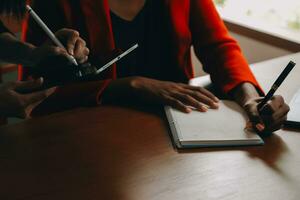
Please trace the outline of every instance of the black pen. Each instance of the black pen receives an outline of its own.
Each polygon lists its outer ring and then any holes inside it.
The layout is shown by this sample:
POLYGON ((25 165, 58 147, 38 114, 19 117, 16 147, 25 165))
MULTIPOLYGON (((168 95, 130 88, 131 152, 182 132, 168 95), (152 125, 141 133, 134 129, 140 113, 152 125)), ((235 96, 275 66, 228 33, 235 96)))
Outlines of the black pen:
POLYGON ((257 107, 258 111, 260 111, 265 104, 271 99, 276 91, 288 75, 294 67, 297 64, 292 61, 290 61, 288 65, 286 67, 282 72, 274 83, 269 91, 262 101, 259 103, 257 107))

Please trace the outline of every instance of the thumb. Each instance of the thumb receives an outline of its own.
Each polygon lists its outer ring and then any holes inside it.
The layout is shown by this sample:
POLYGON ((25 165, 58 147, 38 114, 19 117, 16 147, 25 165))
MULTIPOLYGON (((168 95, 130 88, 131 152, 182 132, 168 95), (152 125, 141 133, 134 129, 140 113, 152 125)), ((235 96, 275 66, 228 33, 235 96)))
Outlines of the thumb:
POLYGON ((45 54, 44 56, 48 57, 53 56, 68 56, 68 55, 67 51, 63 48, 54 46, 46 46, 44 50, 46 51, 44 52, 45 54))
POLYGON ((35 106, 42 102, 45 99, 55 92, 57 88, 56 87, 52 87, 52 88, 45 90, 37 92, 32 93, 30 94, 24 95, 25 101, 25 105, 27 106, 31 105, 35 106))
POLYGON ((24 93, 24 92, 40 88, 42 86, 43 82, 43 78, 39 78, 35 80, 23 81, 18 81, 14 83, 14 85, 13 89, 18 92, 24 93))

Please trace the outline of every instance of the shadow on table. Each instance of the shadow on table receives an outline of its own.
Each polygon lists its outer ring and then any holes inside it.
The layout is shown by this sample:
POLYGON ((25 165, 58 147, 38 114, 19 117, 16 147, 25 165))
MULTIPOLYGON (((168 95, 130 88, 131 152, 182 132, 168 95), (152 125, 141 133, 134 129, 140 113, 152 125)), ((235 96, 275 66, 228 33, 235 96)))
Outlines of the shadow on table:
POLYGON ((136 104, 134 105, 126 104, 122 106, 143 112, 151 113, 160 117, 163 119, 164 126, 167 128, 168 135, 173 146, 174 150, 181 154, 190 153, 203 153, 207 152, 230 151, 242 151, 247 152, 250 158, 254 159, 258 159, 262 161, 269 167, 279 173, 283 173, 278 166, 277 163, 281 156, 288 151, 288 147, 279 135, 273 134, 270 136, 263 138, 265 143, 264 145, 260 146, 235 147, 208 148, 190 149, 183 150, 181 149, 177 149, 173 138, 169 128, 169 124, 164 113, 162 106, 148 106, 136 104))
POLYGON ((281 169, 279 168, 277 164, 278 160, 282 157, 282 155, 288 151, 288 147, 287 146, 281 138, 281 137, 275 134, 272 134, 274 135, 264 138, 265 143, 263 146, 235 147, 208 148, 194 149, 185 149, 187 150, 174 149, 179 153, 181 154, 194 153, 217 152, 222 151, 242 151, 247 152, 250 158, 254 159, 258 159, 262 161, 269 167, 275 171, 279 173, 283 173, 281 169))

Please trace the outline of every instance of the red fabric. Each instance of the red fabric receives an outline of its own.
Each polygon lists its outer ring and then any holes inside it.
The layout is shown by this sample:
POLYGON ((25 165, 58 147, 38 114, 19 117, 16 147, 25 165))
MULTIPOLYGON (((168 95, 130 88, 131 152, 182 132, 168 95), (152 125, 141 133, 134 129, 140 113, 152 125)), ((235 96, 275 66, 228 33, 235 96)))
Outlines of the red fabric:
POLYGON ((243 82, 249 82, 253 84, 263 93, 249 67, 246 60, 242 54, 240 48, 234 39, 229 34, 223 22, 217 12, 211 0, 196 0, 191 2, 190 8, 191 8, 190 22, 191 32, 196 54, 204 65, 204 69, 210 74, 214 83, 221 86, 224 92, 228 92, 243 82), (197 14, 200 12, 202 13, 201 15, 197 14))
MULTIPOLYGON (((259 86, 239 48, 238 44, 229 34, 223 22, 219 16, 213 4, 212 0, 163 0, 171 31, 170 39, 173 45, 170 49, 177 64, 173 67, 182 71, 188 80, 194 77, 194 72, 191 61, 191 52, 190 48, 193 44, 197 56, 203 64, 206 71, 211 75, 212 79, 224 92, 228 92, 243 82, 250 82, 262 91, 259 86)), ((39 0, 35 0, 34 8, 54 31, 64 27, 74 28, 83 33, 91 51, 91 54, 100 58, 108 54, 115 48, 110 18, 108 0, 78 0, 79 5, 74 8, 74 1, 70 0, 53 0, 49 1, 39 0)), ((91 88, 82 86, 86 83, 72 87, 61 87, 58 91, 57 99, 51 99, 53 103, 57 103, 66 98, 71 100, 74 95, 82 101, 86 101, 87 96, 77 96, 84 90, 91 91, 91 88)), ((29 22, 29 28, 27 25, 23 28, 27 34, 24 38, 28 41, 33 43, 39 45, 46 39, 45 34, 33 23, 29 22)), ((104 79, 110 80, 116 78, 116 69, 114 65, 104 76, 104 79)), ((98 92, 91 92, 99 95, 99 91, 103 91, 108 81, 98 81, 98 92)), ((22 68, 22 77, 26 78, 26 72, 22 68)), ((96 104, 96 98, 92 98, 96 104)))

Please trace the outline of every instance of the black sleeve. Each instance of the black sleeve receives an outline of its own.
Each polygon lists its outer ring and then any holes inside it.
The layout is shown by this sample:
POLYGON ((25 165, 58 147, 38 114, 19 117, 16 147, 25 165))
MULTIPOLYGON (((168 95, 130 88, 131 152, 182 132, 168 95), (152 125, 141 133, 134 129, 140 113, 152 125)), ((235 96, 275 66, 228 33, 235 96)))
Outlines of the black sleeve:
POLYGON ((0 19, 0 33, 9 32, 10 34, 10 32, 4 25, 1 21, 0 19))

